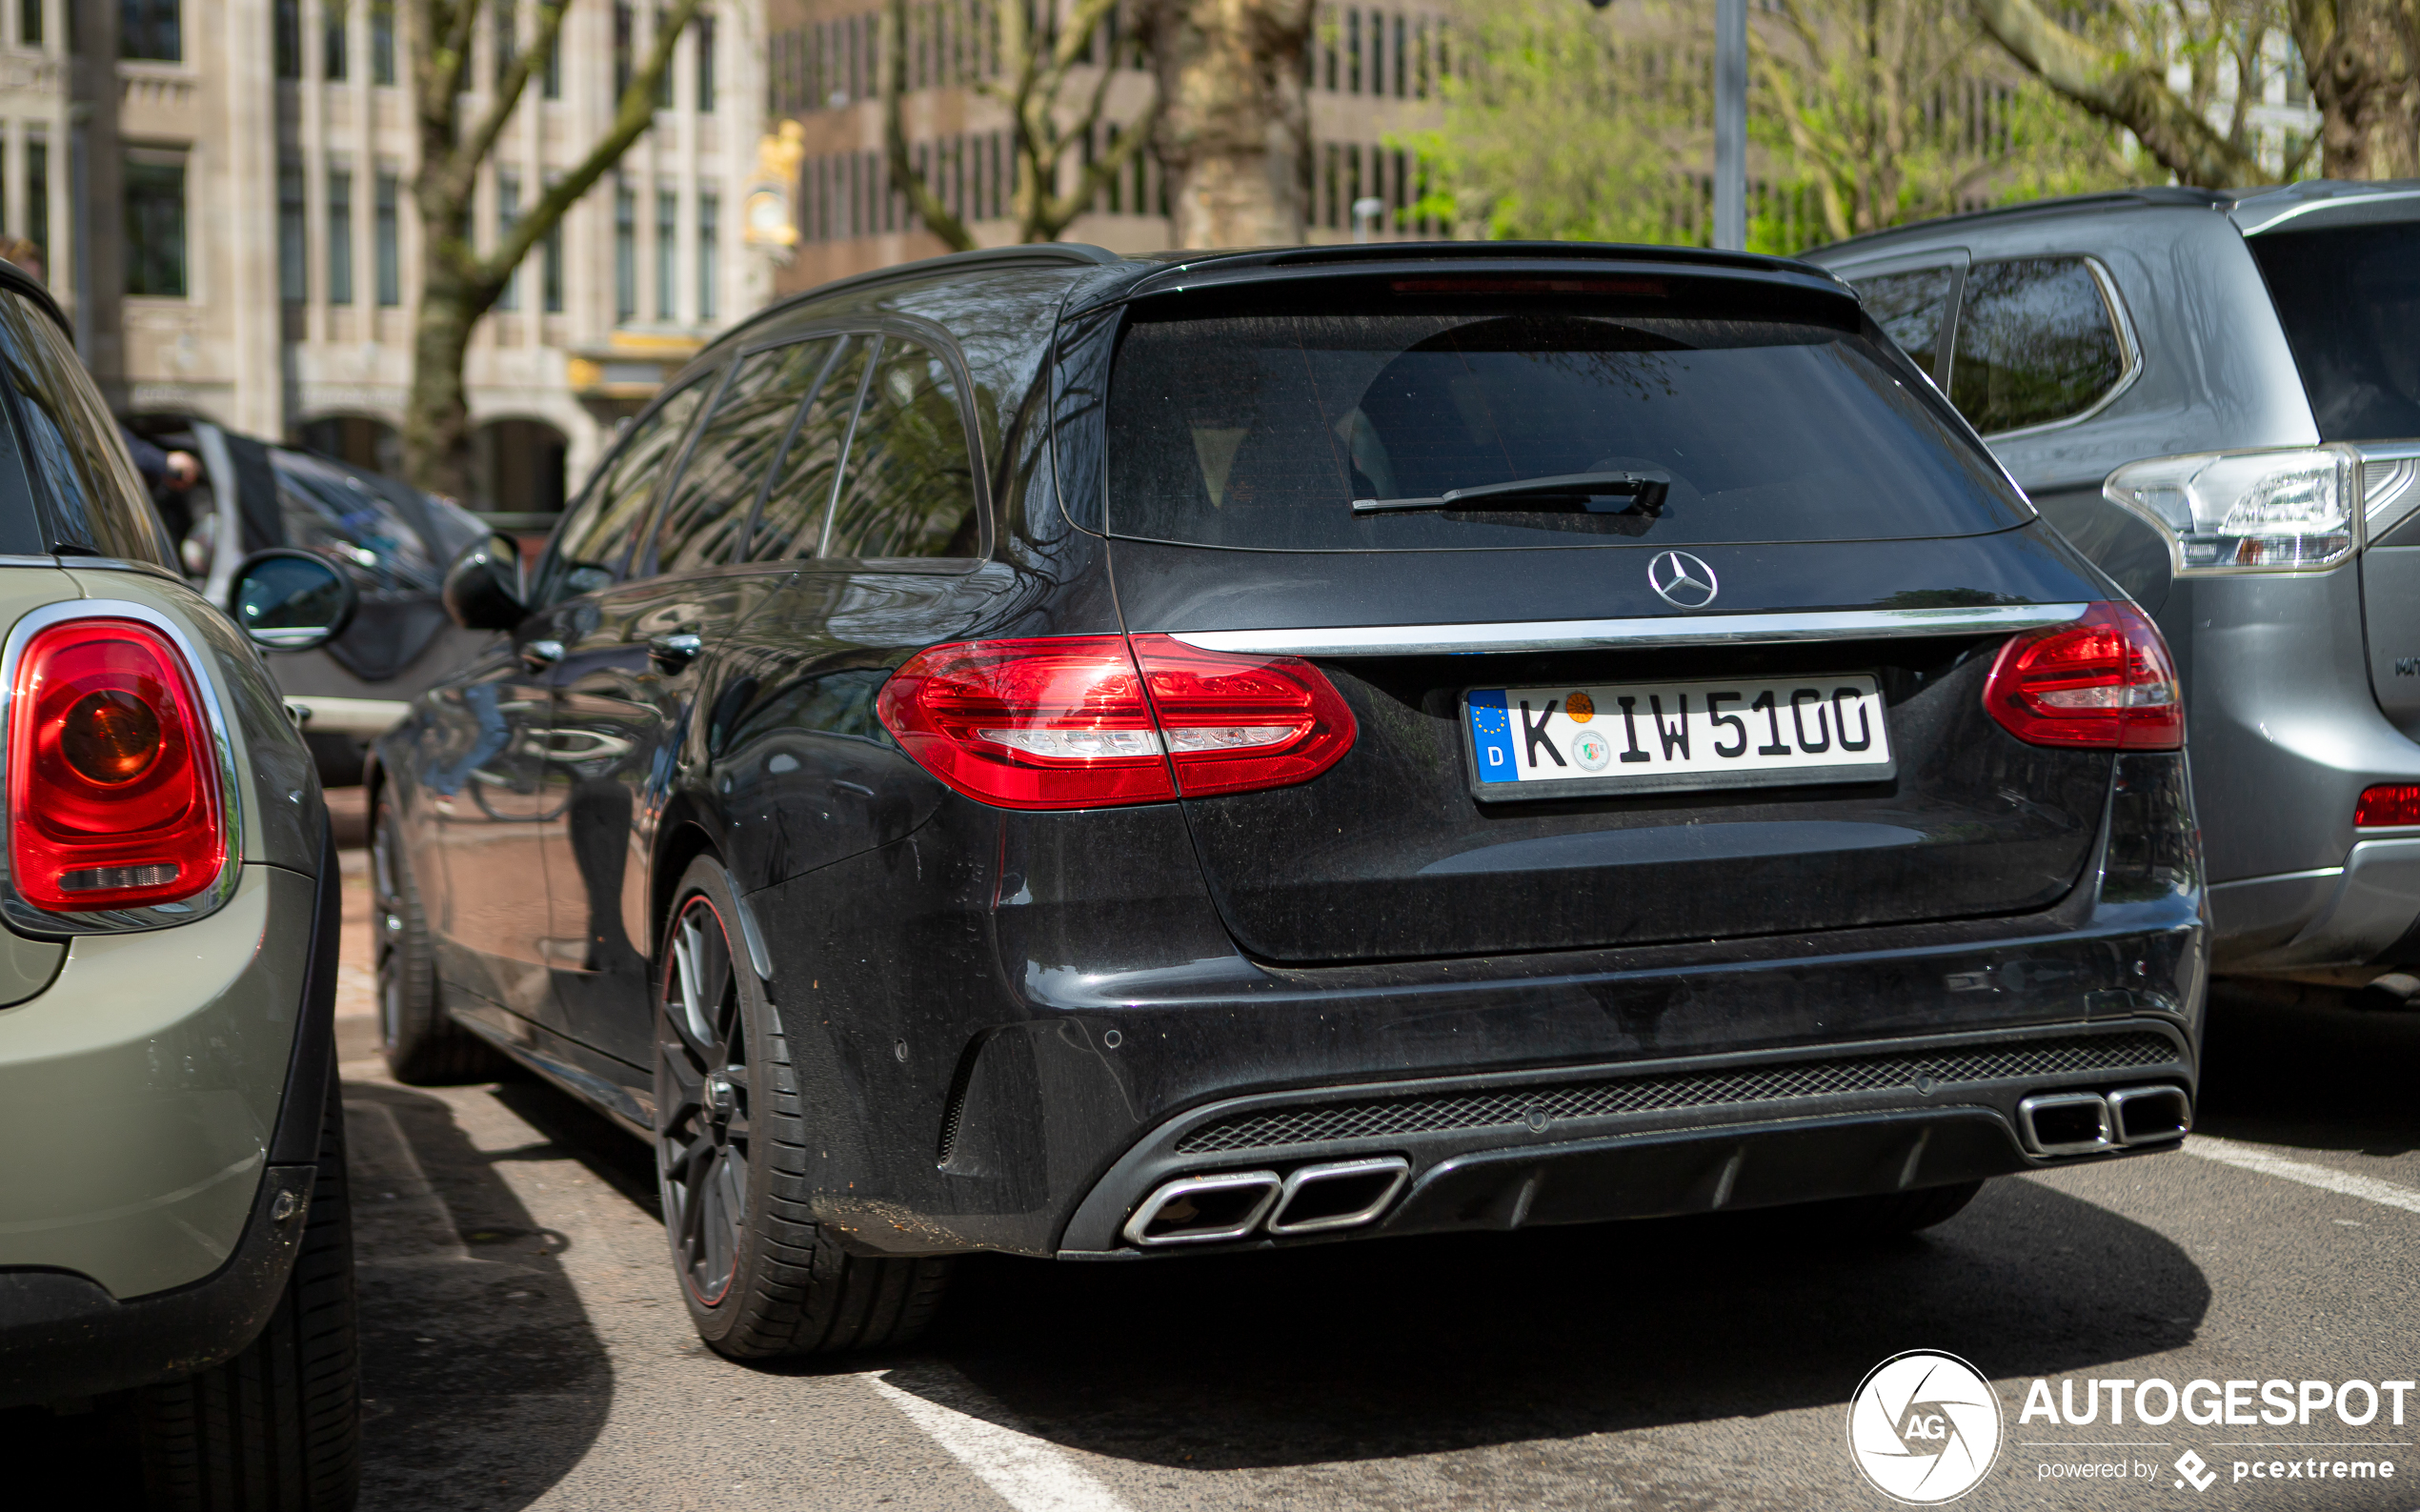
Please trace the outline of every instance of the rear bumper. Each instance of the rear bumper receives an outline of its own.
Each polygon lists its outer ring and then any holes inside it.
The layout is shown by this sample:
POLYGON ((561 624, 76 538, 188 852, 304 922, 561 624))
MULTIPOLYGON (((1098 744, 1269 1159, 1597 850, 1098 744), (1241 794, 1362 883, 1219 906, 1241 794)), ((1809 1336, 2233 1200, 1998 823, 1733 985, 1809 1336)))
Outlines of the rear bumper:
MULTIPOLYGON (((1392 1200, 1361 1223, 1301 1237, 1272 1238, 1263 1224, 1219 1248, 1265 1246, 1332 1238, 1492 1229, 1729 1210, 1902 1191, 2175 1146, 2173 1136, 2067 1158, 2034 1153, 2018 1104, 2037 1095, 2160 1086, 2195 1091, 2194 1051, 2178 1024, 2145 1018, 2027 1031, 1937 1037, 1597 1067, 1341 1086, 1214 1102, 1162 1122, 1126 1152, 1087 1195, 1064 1231, 1061 1259, 1110 1259, 1143 1253, 1122 1230, 1146 1198, 1172 1179, 1248 1172, 1288 1173, 1335 1161, 1393 1158, 1408 1162, 1408 1178, 1392 1200)), ((1178 1240, 1162 1252, 1210 1246, 1178 1240)))
POLYGON ((2350 846, 2342 866, 2231 882, 2211 888, 2211 906, 2218 943, 2217 967, 2229 973, 2255 974, 2321 971, 2377 965, 2410 965, 2420 958, 2420 835, 2359 840, 2350 846))

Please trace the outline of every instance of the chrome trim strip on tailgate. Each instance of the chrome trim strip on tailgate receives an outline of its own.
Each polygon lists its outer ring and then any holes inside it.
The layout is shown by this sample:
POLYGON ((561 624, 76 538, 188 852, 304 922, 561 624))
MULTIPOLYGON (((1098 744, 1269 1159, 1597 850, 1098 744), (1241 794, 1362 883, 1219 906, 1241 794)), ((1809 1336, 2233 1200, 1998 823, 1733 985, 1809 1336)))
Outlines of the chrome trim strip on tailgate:
POLYGON ((1332 656, 1540 651, 1873 639, 2004 633, 2064 624, 2079 618, 2088 606, 2084 603, 1704 615, 1465 624, 1319 628, 1285 630, 1178 632, 1172 638, 1207 651, 1332 656))

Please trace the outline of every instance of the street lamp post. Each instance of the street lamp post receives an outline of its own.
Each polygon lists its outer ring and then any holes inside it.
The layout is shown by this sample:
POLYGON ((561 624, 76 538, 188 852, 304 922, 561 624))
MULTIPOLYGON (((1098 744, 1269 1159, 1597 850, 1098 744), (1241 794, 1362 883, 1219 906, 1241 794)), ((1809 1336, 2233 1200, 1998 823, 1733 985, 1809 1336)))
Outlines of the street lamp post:
POLYGON ((1745 192, 1746 85, 1746 0, 1716 0, 1713 246, 1721 250, 1744 250, 1746 232, 1745 192))
MULTIPOLYGON (((1712 243, 1715 249, 1740 251, 1745 247, 1745 155, 1747 71, 1746 49, 1746 0, 1716 0, 1714 221, 1712 243)), ((1604 10, 1612 0, 1587 0, 1593 10, 1604 10)))

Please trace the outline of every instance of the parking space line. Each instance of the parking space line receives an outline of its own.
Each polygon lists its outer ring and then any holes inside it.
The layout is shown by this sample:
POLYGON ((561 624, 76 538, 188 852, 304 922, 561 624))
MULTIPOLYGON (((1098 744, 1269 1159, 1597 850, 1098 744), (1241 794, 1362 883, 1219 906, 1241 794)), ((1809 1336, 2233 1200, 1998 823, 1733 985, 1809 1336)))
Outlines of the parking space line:
POLYGON ((1038 1437, 999 1424, 1005 1415, 970 1382, 944 1367, 919 1365, 901 1371, 865 1373, 861 1378, 1018 1512, 1127 1512, 1120 1501, 1058 1447, 1038 1437), (987 1409, 980 1418, 948 1405, 936 1398, 951 1398, 987 1409), (884 1378, 892 1373, 914 1378, 919 1389, 911 1393, 884 1378))
POLYGON ((2272 1177, 2415 1213, 2420 1213, 2420 1192, 2386 1181, 2290 1159, 2250 1145, 2204 1135, 2192 1135, 2183 1147, 2189 1154, 2272 1177))

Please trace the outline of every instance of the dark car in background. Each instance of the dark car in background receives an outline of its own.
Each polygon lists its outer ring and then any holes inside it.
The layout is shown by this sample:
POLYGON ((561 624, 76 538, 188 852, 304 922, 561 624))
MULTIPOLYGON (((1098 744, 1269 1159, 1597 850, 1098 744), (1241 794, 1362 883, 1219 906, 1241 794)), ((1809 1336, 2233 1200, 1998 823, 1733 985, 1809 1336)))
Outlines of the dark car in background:
POLYGON ((438 595, 446 566, 489 528, 467 511, 403 482, 302 448, 268 442, 194 420, 175 429, 154 428, 155 441, 192 453, 202 464, 202 480, 165 513, 184 572, 212 600, 224 606, 237 564, 262 549, 290 548, 312 552, 344 570, 357 589, 358 606, 346 632, 321 648, 271 655, 269 665, 282 694, 306 716, 305 732, 324 781, 333 787, 358 783, 369 742, 403 716, 410 699, 475 652, 485 638, 460 631, 445 615, 438 595))
POLYGON ((2377 997, 2394 1003, 2420 992, 2420 184, 2316 182, 2255 191, 2149 190, 2036 204, 1917 225, 1841 243, 1812 255, 1864 291, 1869 310, 1931 373, 2051 522, 2157 619, 2177 654, 2190 718, 2197 802, 2207 829, 2214 971, 2356 987, 2386 978, 2377 997))
POLYGON ((775 307, 716 342, 624 433, 525 579, 501 546, 469 553, 449 577, 449 605, 494 639, 378 743, 371 775, 386 1056, 406 1080, 475 1075, 509 1054, 655 1143, 673 1258, 700 1335, 739 1357, 841 1348, 904 1338, 933 1310, 954 1253, 1124 1259, 1804 1203, 1850 1228, 1916 1229, 1955 1214, 1987 1177, 2175 1147, 2191 1120, 2204 985, 2203 886, 2169 654, 2120 589, 2052 531, 1844 283, 1802 263, 1674 249, 1440 244, 1128 258, 1066 245, 965 254, 846 280, 775 307))

